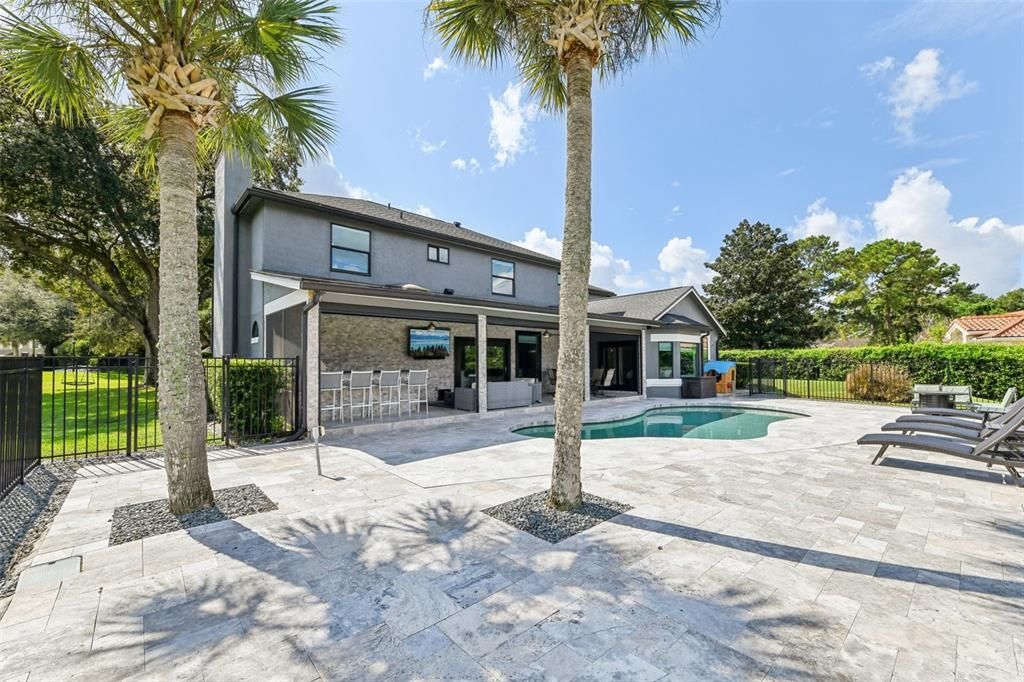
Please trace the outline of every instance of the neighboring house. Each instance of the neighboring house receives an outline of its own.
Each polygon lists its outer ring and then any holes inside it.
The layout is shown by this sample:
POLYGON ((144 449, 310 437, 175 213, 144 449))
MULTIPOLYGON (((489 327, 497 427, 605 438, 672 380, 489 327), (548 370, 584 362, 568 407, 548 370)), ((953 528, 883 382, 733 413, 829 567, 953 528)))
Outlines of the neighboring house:
MULTIPOLYGON (((688 285, 654 291, 591 300, 588 308, 591 314, 611 315, 656 321, 659 326, 648 329, 644 363, 646 367, 646 395, 654 397, 679 397, 683 378, 702 375, 704 361, 717 358, 718 341, 724 331, 696 290, 688 285)), ((615 346, 614 341, 605 346, 599 341, 601 357, 609 367, 613 365, 616 353, 610 349, 615 346)))
POLYGON ((26 343, 13 344, 7 343, 0 343, 0 357, 16 357, 37 356, 45 354, 45 349, 43 345, 34 341, 26 343))
MULTIPOLYGON (((213 353, 253 357, 301 357, 306 368, 306 426, 318 424, 319 372, 364 369, 429 369, 429 396, 432 401, 455 389, 472 389, 480 412, 487 411, 487 385, 532 379, 550 393, 558 354, 559 260, 460 226, 366 200, 255 188, 244 168, 223 161, 218 165, 216 194, 213 353), (413 357, 414 340, 439 330, 450 332, 449 352, 437 357, 413 357), (478 374, 476 362, 478 347, 486 348, 487 369, 478 374)), ((663 380, 701 371, 703 357, 714 358, 721 329, 693 289, 685 288, 618 297, 608 290, 590 287, 588 367, 616 370, 610 390, 643 396, 649 384, 664 396, 663 380), (628 310, 601 306, 609 299, 639 305, 647 296, 665 303, 628 310), (699 348, 702 338, 709 339, 707 354, 684 349, 699 348), (671 345, 672 367, 669 378, 667 348, 671 345), (688 352, 695 360, 680 359, 688 352)), ((508 392, 503 386, 491 396, 508 392)))
POLYGON ((1024 310, 998 314, 965 316, 953 320, 944 336, 944 341, 951 343, 981 342, 1003 344, 1024 344, 1024 310))

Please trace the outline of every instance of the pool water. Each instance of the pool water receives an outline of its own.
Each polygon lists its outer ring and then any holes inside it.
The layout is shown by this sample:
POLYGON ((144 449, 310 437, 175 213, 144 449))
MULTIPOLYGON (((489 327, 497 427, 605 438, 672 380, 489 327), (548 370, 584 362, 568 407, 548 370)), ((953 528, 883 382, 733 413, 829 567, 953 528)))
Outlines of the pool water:
MULTIPOLYGON (((758 438, 767 435, 768 424, 799 417, 795 414, 757 409, 733 407, 693 407, 656 408, 634 417, 611 421, 583 424, 583 439, 633 438, 641 437, 717 439, 729 440, 758 438)), ((515 430, 517 434, 531 437, 552 438, 554 434, 554 425, 538 425, 515 430)))

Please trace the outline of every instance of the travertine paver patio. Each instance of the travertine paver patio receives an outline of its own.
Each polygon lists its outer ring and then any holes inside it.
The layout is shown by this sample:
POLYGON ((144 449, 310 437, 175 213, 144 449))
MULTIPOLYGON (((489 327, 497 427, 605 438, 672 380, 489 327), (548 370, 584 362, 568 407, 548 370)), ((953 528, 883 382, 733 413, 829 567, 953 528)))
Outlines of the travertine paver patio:
MULTIPOLYGON (((549 545, 480 514, 478 509, 546 487, 551 442, 510 436, 514 414, 463 424, 349 438, 322 451, 326 478, 316 478, 312 450, 305 446, 215 453, 210 469, 216 488, 255 482, 279 505, 278 511, 112 547, 106 546, 113 507, 163 496, 165 476, 158 462, 98 467, 84 471, 40 547, 36 562, 81 554, 84 571, 64 581, 19 589, 0 620, 0 679, 198 679, 211 680, 422 679, 779 679, 1022 680, 1024 671, 1024 490, 1002 485, 996 473, 965 463, 897 452, 879 468, 866 464, 870 451, 850 443, 897 410, 855 405, 771 401, 812 416, 773 424, 767 438, 737 442, 639 439, 584 443, 585 487, 596 494, 634 504, 633 511, 557 545, 549 545)), ((635 413, 646 404, 594 405, 588 416, 635 413)))

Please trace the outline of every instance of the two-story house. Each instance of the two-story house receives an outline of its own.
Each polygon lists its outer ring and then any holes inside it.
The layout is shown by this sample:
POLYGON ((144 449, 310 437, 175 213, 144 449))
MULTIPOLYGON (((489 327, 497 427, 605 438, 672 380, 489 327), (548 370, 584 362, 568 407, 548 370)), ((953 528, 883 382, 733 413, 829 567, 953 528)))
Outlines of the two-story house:
MULTIPOLYGON (((461 226, 367 200, 255 188, 243 166, 222 160, 217 172, 213 352, 251 357, 301 357, 305 367, 307 423, 318 423, 318 373, 344 370, 427 369, 430 400, 443 400, 454 388, 473 389, 485 397, 488 383, 532 380, 551 392, 558 351, 559 260, 461 226), (477 372, 477 351, 486 348, 486 371, 477 372), (424 349, 416 344, 439 337, 442 348, 424 349)), ((721 329, 695 291, 687 287, 621 297, 592 286, 587 365, 609 379, 601 389, 622 394, 671 393, 671 380, 700 373, 703 360, 714 355, 721 329)), ((487 400, 479 400, 476 408, 486 412, 487 400)))

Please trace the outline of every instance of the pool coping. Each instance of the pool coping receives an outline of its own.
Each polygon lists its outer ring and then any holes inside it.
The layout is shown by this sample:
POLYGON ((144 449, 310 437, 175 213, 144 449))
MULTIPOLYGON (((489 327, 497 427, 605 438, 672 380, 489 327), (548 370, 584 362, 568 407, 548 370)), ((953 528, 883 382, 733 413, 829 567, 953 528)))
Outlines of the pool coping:
MULTIPOLYGON (((815 418, 813 414, 794 410, 751 406, 749 403, 738 402, 734 399, 726 399, 702 400, 698 399, 691 402, 668 402, 646 407, 638 411, 628 411, 615 417, 590 420, 583 419, 581 426, 591 426, 612 421, 622 421, 643 416, 650 412, 659 410, 685 408, 730 407, 754 411, 773 412, 805 418, 815 418)), ((533 419, 526 423, 518 423, 507 430, 513 435, 525 439, 535 439, 544 437, 524 435, 516 432, 524 429, 542 426, 554 426, 554 415, 553 410, 550 417, 544 420, 533 419)), ((757 440, 772 435, 770 429, 776 424, 787 420, 768 424, 765 435, 753 438, 737 439, 693 439, 698 440, 743 441, 757 440)), ((675 441, 682 437, 646 436, 622 437, 621 439, 638 440, 645 439, 675 441)), ((585 440, 618 440, 619 438, 585 440)))

